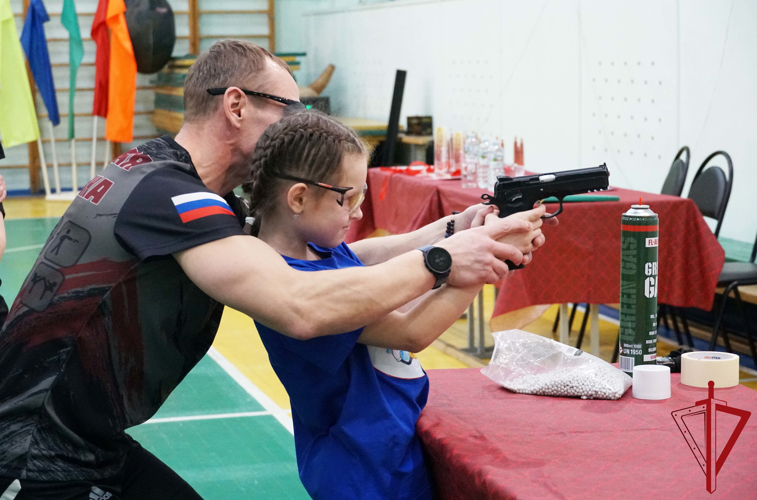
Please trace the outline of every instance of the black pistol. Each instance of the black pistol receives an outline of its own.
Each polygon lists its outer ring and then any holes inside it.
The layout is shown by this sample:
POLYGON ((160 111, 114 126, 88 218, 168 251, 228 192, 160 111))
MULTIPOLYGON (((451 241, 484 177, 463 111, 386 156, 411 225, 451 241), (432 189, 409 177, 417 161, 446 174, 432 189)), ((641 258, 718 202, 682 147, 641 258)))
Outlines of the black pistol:
MULTIPOLYGON (((552 214, 543 215, 543 219, 555 217, 563 212, 563 201, 566 196, 604 190, 609 187, 609 171, 605 163, 596 167, 544 174, 540 174, 513 178, 506 176, 498 176, 494 189, 494 196, 487 194, 482 195, 485 204, 498 206, 500 218, 532 209, 537 201, 550 197, 556 197, 560 204, 559 210, 552 214)), ((507 261, 508 266, 512 269, 522 269, 524 265, 516 266, 511 262, 507 261)))
POLYGON ((605 163, 596 167, 544 174, 516 177, 498 176, 494 189, 494 196, 487 194, 482 195, 482 199, 486 200, 484 204, 493 204, 498 207, 500 218, 524 211, 531 210, 537 201, 550 197, 556 197, 560 204, 559 210, 552 214, 547 214, 541 218, 551 218, 563 212, 563 201, 566 196, 604 190, 609 187, 609 171, 605 163))

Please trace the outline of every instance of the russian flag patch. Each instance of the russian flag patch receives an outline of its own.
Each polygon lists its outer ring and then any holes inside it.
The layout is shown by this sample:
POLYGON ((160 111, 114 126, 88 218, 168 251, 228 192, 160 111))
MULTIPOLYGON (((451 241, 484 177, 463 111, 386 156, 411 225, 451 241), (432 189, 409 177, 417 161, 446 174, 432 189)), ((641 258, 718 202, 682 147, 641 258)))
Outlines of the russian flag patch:
POLYGON ((224 214, 234 216, 234 214, 225 200, 221 197, 213 193, 205 192, 199 192, 195 193, 190 193, 172 197, 172 200, 180 216, 183 224, 194 220, 213 215, 224 214))

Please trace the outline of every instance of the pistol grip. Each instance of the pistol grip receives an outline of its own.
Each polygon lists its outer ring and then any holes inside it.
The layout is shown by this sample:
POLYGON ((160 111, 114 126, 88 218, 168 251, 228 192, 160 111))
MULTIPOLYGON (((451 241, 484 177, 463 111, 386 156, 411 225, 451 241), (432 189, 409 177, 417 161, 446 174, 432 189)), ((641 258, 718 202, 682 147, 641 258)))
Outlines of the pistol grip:
POLYGON ((504 260, 507 265, 509 270, 511 271, 525 268, 525 264, 521 264, 516 266, 513 262, 509 260, 504 260))

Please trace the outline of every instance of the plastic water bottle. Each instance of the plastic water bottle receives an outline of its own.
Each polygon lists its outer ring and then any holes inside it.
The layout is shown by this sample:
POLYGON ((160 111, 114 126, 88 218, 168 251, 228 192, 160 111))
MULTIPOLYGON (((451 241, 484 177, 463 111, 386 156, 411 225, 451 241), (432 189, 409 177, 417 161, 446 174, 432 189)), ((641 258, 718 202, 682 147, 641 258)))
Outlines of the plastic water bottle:
POLYGON ((488 190, 493 191, 498 176, 504 176, 504 146, 502 141, 495 141, 491 156, 491 164, 489 176, 489 181, 488 190))
POLYGON ((489 174, 491 158, 491 152, 490 143, 488 139, 484 138, 480 144, 479 160, 477 168, 477 187, 480 189, 487 189, 489 184, 489 174))
POLYGON ((461 174, 461 182, 462 188, 477 188, 477 171, 479 148, 479 140, 475 134, 476 133, 471 132, 466 137, 464 145, 464 161, 461 174))

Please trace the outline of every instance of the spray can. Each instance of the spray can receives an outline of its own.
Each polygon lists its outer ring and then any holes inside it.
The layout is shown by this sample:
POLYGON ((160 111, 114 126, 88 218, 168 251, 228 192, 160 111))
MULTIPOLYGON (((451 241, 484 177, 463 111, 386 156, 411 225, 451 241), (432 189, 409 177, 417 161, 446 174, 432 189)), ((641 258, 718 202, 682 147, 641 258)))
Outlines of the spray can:
POLYGON ((659 235, 659 225, 658 216, 646 205, 641 205, 641 199, 639 205, 632 205, 631 209, 622 215, 621 230, 620 310, 619 360, 620 369, 632 376, 634 366, 644 364, 654 364, 656 358, 657 336, 658 249, 659 235))

